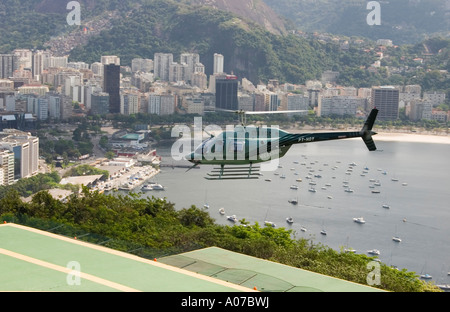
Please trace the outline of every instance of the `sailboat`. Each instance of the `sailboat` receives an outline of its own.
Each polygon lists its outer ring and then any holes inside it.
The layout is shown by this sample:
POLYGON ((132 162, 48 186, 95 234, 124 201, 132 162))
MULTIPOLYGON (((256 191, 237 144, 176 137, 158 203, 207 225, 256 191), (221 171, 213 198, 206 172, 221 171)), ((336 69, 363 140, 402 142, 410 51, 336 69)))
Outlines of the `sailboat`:
MULTIPOLYGON (((420 277, 422 279, 432 279, 432 276, 430 274, 426 273, 425 274, 421 274, 420 277)), ((422 271, 422 272, 424 271, 426 267, 426 262, 424 266, 424 267, 422 271)))
POLYGON ((347 242, 346 246, 347 246, 344 250, 344 252, 349 253, 355 253, 356 251, 355 249, 351 248, 348 247, 349 236, 348 238, 347 236, 347 242))
MULTIPOLYGON (((401 242, 401 238, 396 235, 391 239, 396 242, 401 242)), ((397 231, 397 226, 396 228, 396 233, 397 231)))
POLYGON ((269 221, 267 221, 267 215, 270 208, 269 207, 266 213, 264 224, 267 226, 275 227, 277 225, 273 222, 269 221))

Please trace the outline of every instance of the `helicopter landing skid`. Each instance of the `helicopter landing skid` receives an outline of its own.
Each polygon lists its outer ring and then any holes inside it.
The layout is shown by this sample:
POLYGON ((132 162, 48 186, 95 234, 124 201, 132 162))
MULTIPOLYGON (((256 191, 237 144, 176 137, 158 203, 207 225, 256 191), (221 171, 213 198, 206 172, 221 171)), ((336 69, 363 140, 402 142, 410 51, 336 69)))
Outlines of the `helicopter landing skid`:
POLYGON ((210 174, 209 172, 205 178, 205 179, 212 180, 239 179, 258 179, 260 175, 260 166, 254 167, 250 164, 249 166, 233 167, 228 167, 226 169, 224 164, 219 167, 214 167, 210 174))

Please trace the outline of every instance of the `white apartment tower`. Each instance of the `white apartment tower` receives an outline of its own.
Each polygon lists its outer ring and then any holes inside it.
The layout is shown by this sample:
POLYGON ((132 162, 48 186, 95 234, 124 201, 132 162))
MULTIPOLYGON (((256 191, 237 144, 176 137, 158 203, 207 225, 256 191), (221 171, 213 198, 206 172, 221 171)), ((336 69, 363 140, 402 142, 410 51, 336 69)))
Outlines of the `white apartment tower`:
POLYGON ((214 56, 214 69, 213 74, 219 74, 224 72, 224 56, 221 54, 215 53, 214 56))

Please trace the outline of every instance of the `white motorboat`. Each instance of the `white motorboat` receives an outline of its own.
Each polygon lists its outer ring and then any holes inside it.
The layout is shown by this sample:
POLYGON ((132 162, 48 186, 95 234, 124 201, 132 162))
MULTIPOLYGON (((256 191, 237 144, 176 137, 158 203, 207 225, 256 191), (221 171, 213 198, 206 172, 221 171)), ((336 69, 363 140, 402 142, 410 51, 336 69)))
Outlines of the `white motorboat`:
POLYGON ((372 250, 367 251, 368 254, 375 255, 380 255, 380 251, 376 249, 372 249, 372 250))
POLYGON ((301 227, 301 231, 304 232, 308 231, 307 230, 305 227, 301 227))
POLYGON ((264 224, 267 226, 275 227, 277 225, 273 222, 269 221, 264 221, 264 224))
POLYGON ((327 232, 325 230, 321 230, 320 234, 325 235, 327 235, 327 232))
POLYGON ((438 287, 442 290, 446 291, 450 291, 450 284, 438 284, 440 285, 435 285, 438 287))
POLYGON ((225 210, 222 206, 219 210, 219 212, 222 216, 223 215, 225 214, 225 210))
POLYGON ((382 207, 388 209, 391 207, 387 204, 383 204, 382 207))
POLYGON ((357 223, 364 224, 366 221, 362 218, 364 217, 360 217, 356 218, 353 218, 353 221, 357 223))
POLYGON ((397 236, 395 236, 391 239, 396 242, 401 242, 401 239, 397 236))
POLYGON ((290 224, 294 223, 293 222, 293 218, 292 217, 288 217, 287 219, 286 217, 286 222, 290 224))
POLYGON ((143 191, 149 191, 153 190, 153 187, 149 184, 145 184, 147 185, 142 185, 144 186, 140 189, 143 191))
POLYGON ((316 190, 315 188, 310 188, 309 190, 310 192, 314 192, 315 194, 316 190))
POLYGON ((290 189, 298 190, 298 186, 296 185, 292 185, 291 184, 290 189))
POLYGON ((227 218, 228 220, 233 222, 236 223, 238 221, 236 215, 230 215, 232 216, 227 216, 227 218))
POLYGON ((156 183, 152 185, 153 190, 164 190, 164 186, 163 186, 160 184, 156 183))

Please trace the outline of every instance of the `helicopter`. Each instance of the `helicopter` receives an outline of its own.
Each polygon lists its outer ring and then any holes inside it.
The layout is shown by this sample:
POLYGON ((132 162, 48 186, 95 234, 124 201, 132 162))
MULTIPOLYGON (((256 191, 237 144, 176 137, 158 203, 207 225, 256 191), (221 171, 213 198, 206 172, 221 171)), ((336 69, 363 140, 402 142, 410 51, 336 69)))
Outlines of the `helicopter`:
MULTIPOLYGON (((274 127, 266 127, 246 126, 244 122, 240 125, 235 127, 232 131, 228 130, 224 131, 217 135, 208 133, 210 137, 203 141, 193 152, 185 156, 185 159, 194 164, 187 171, 200 165, 216 165, 212 172, 207 174, 205 178, 210 180, 233 179, 258 179, 261 174, 259 164, 283 157, 293 145, 297 144, 318 142, 330 140, 336 140, 361 137, 369 151, 376 151, 376 146, 372 138, 377 133, 372 130, 378 112, 378 108, 373 108, 369 114, 361 130, 360 131, 334 132, 322 132, 294 134, 274 127)), ((246 112, 240 111, 236 112, 242 116, 254 112, 246 112)))

